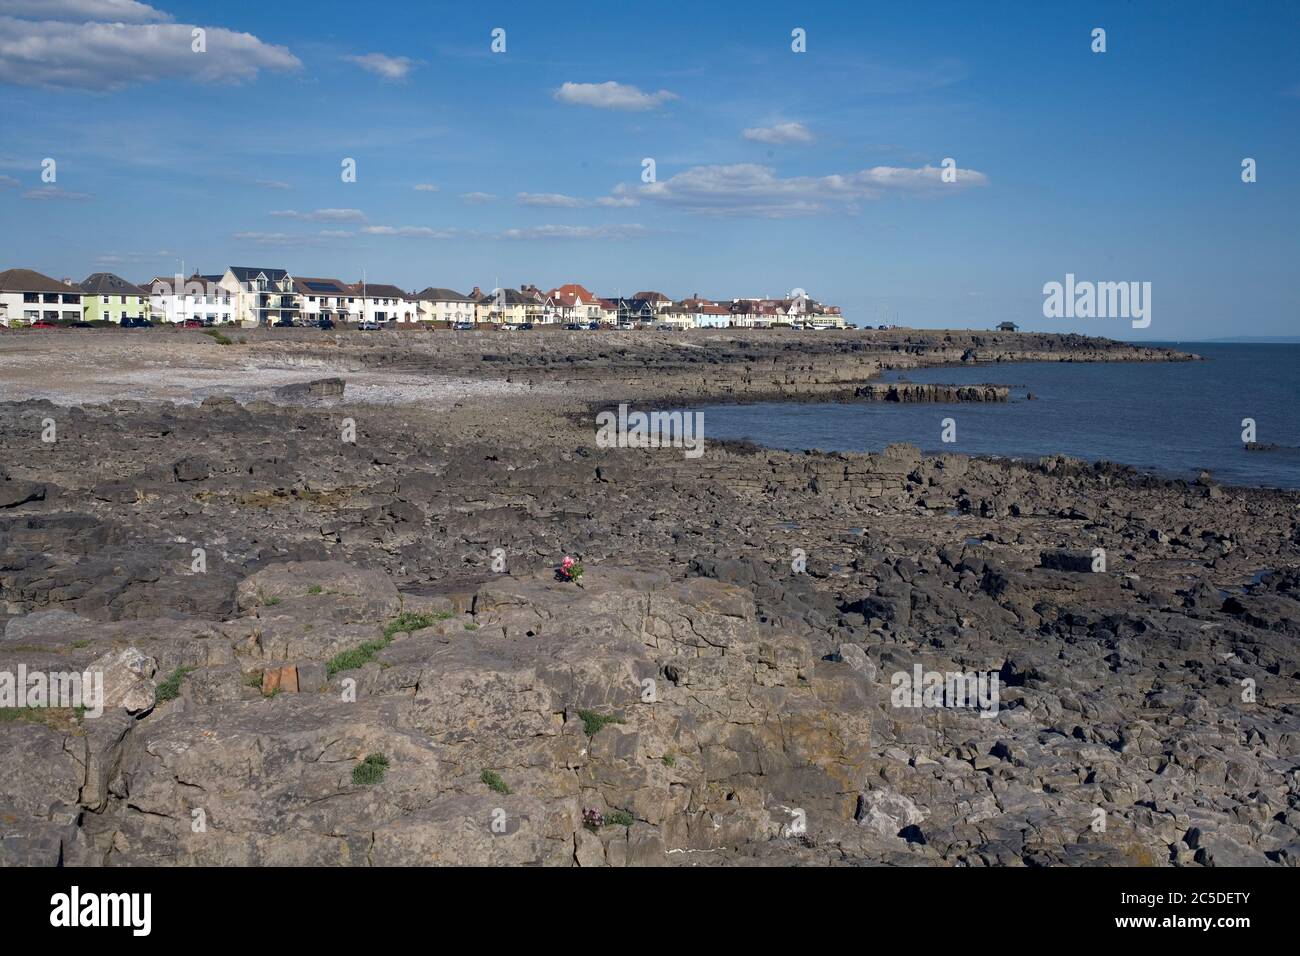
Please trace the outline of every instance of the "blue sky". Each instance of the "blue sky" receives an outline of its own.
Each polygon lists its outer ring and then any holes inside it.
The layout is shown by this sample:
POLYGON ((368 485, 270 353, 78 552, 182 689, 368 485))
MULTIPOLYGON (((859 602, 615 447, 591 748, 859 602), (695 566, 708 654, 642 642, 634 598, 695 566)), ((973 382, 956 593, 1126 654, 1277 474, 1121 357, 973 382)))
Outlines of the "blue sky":
POLYGON ((799 286, 859 322, 976 328, 1011 319, 1028 328, 1154 339, 1300 334, 1296 267, 1300 190, 1291 164, 1300 153, 1300 3, 843 4, 565 3, 479 4, 87 0, 0 0, 0 268, 29 267, 60 277, 112 270, 136 282, 180 268, 217 273, 230 264, 278 266, 299 274, 390 282, 406 288, 582 283, 602 295, 656 289, 675 297, 777 295, 799 286), (1069 273, 1086 280, 1152 282, 1152 326, 1139 332, 1122 319, 1044 319, 1042 286, 1069 273), (208 29, 206 54, 191 52, 191 24, 208 29), (953 157, 959 181, 942 184, 937 168, 953 157), (1242 158, 1257 160, 1258 182, 1241 182, 1242 158), (341 182, 342 158, 357 160, 357 182, 341 182), (57 183, 41 182, 43 158, 57 160, 57 183), (1091 52, 1093 28, 1106 29, 1106 53, 1091 52), (791 52, 792 29, 805 29, 807 52, 791 52), (492 29, 505 29, 506 53, 491 52, 492 29), (655 159, 656 184, 641 182, 644 158, 655 159))

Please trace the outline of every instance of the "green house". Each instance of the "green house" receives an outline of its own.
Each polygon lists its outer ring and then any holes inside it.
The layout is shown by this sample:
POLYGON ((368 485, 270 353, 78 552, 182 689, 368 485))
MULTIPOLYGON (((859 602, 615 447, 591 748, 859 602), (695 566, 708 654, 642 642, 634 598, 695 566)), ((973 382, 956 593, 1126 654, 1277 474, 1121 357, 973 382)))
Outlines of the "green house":
POLYGON ((149 318, 150 310, 149 292, 111 273, 95 273, 79 284, 82 297, 83 319, 87 321, 104 321, 121 325, 125 319, 140 320, 149 318))

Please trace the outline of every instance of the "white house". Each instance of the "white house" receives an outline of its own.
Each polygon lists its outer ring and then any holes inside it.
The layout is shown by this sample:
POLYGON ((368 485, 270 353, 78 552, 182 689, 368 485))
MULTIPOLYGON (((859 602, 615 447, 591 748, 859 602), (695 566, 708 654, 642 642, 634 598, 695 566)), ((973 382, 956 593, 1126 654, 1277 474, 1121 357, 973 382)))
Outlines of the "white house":
POLYGON ((476 323, 477 319, 477 307, 475 298, 446 288, 429 287, 413 296, 418 308, 418 316, 421 321, 433 321, 449 323, 466 322, 476 323))
POLYGON ((29 325, 37 321, 82 320, 81 292, 79 288, 31 270, 23 269, 12 269, 0 273, 0 325, 9 326, 29 325))
POLYGON ((209 324, 227 324, 235 321, 235 296, 221 285, 222 275, 203 275, 196 273, 187 279, 180 275, 172 277, 155 277, 146 284, 149 292, 151 317, 156 321, 181 323, 189 319, 197 319, 209 324))
POLYGON ((363 281, 352 284, 351 288, 357 300, 361 321, 412 323, 419 320, 419 304, 409 295, 397 286, 379 283, 371 283, 363 281))
POLYGON ((323 317, 335 322, 355 321, 361 310, 360 301, 352 286, 334 278, 294 277, 293 284, 299 298, 301 319, 306 323, 317 324, 323 317))
POLYGON ((579 283, 568 283, 550 291, 547 295, 554 304, 558 320, 568 322, 599 322, 612 324, 616 319, 616 313, 607 313, 600 298, 579 283))

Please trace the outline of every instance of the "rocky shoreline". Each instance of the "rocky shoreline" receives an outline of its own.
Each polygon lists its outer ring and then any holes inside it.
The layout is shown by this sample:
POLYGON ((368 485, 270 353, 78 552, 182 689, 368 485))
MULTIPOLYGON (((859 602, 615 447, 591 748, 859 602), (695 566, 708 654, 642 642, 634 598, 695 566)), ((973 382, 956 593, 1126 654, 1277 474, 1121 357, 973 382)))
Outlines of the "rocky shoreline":
MULTIPOLYGON (((599 447, 593 410, 623 401, 644 409, 729 400, 890 400, 880 372, 959 362, 1192 360, 1194 356, 1073 336, 957 332, 737 333, 706 334, 256 334, 228 347, 197 334, 10 336, 0 368, 0 589, 5 601, 0 671, 107 670, 110 702, 101 718, 53 708, 0 712, 0 864, 985 865, 1294 865, 1300 854, 1300 600, 1300 494, 1178 481, 1057 457, 1029 463, 924 455, 904 445, 873 454, 790 453, 716 442, 696 461, 673 449, 599 447), (930 674, 996 676, 996 707, 902 691, 930 674), (71 357, 85 363, 67 404, 46 400, 51 368, 71 357), (582 561, 580 587, 555 576, 565 554, 582 561)), ((967 396, 999 401, 996 384, 967 396)))

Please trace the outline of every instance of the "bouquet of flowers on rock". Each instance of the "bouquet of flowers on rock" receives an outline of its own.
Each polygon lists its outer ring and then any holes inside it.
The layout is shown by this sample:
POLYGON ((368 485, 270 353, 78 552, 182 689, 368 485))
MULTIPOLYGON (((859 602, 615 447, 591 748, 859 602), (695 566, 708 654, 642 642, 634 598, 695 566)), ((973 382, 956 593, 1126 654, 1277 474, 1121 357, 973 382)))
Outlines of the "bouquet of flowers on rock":
POLYGON ((566 555, 556 573, 558 581, 559 580, 580 584, 580 579, 585 571, 582 566, 575 558, 566 555))

